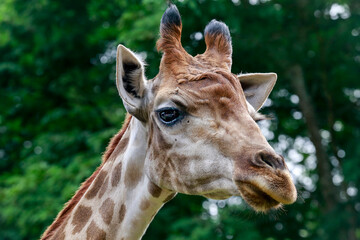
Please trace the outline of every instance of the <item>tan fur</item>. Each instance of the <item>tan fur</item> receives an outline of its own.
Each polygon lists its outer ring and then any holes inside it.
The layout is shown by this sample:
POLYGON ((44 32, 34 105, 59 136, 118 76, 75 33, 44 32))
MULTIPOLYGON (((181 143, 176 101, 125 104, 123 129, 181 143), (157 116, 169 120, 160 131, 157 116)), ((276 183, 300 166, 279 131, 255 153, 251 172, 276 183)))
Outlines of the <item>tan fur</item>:
POLYGON ((226 68, 230 69, 230 67, 232 63, 231 55, 232 51, 231 43, 230 43, 225 39, 223 35, 219 34, 220 35, 206 34, 205 36, 205 40, 207 48, 204 54, 203 55, 198 57, 200 59, 212 59, 212 60, 209 65, 213 65, 216 62, 218 66, 221 66, 222 68, 226 68))

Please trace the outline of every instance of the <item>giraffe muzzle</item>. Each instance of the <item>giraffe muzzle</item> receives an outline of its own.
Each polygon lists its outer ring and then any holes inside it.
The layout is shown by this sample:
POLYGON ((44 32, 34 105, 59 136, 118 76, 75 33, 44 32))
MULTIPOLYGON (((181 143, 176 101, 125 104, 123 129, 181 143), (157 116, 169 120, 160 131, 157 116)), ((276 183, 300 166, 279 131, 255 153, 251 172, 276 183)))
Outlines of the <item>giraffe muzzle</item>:
POLYGON ((264 149, 259 151, 258 151, 251 157, 246 158, 242 157, 236 160, 234 166, 235 167, 234 171, 233 180, 239 190, 241 195, 246 202, 257 211, 265 212, 272 208, 276 208, 284 204, 290 204, 296 201, 297 193, 289 172, 286 165, 283 157, 268 149, 264 149))

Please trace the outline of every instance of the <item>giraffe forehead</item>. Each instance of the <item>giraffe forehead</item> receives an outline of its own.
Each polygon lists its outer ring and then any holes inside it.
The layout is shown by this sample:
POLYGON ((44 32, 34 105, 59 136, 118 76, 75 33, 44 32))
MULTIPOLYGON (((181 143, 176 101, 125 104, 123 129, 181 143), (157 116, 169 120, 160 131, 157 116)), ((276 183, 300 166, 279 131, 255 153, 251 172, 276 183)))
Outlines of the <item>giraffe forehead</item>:
POLYGON ((231 108, 233 104, 229 104, 235 102, 246 107, 244 95, 240 83, 233 74, 220 71, 216 72, 203 72, 195 76, 183 75, 179 78, 173 76, 161 79, 161 84, 156 90, 154 104, 155 108, 165 102, 172 101, 176 104, 189 108, 193 108, 197 109, 203 107, 203 106, 212 102, 221 107, 231 108))

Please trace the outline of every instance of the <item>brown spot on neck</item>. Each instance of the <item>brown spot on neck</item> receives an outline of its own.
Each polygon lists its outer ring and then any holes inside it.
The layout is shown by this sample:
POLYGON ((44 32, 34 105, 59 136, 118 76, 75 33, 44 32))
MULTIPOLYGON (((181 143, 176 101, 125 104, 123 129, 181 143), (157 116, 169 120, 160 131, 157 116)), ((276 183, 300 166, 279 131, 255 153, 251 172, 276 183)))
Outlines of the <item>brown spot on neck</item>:
POLYGON ((88 227, 86 233, 87 235, 86 240, 105 240, 106 238, 106 232, 98 227, 94 221, 92 221, 88 227))
POLYGON ((88 199, 91 199, 95 197, 99 191, 102 186, 103 186, 105 178, 107 174, 107 171, 102 170, 97 177, 94 182, 93 185, 90 190, 86 193, 85 197, 88 199))
POLYGON ((98 197, 101 199, 105 193, 108 187, 108 185, 109 177, 107 176, 104 181, 104 182, 101 187, 99 193, 98 197))
POLYGON ((148 190, 151 195, 156 198, 158 198, 160 195, 162 191, 162 189, 153 183, 151 182, 149 182, 148 186, 148 190))
POLYGON ((112 219, 114 211, 114 207, 115 205, 114 201, 109 198, 107 198, 103 203, 99 210, 104 222, 109 225, 112 219))
POLYGON ((53 239, 60 240, 65 240, 66 236, 65 231, 66 226, 69 220, 69 218, 67 218, 63 225, 62 225, 54 235, 53 239))
POLYGON ((125 177, 124 181, 127 188, 132 189, 136 187, 140 180, 142 176, 142 169, 140 169, 138 164, 135 163, 130 161, 127 165, 126 168, 125 177))
POLYGON ((122 162, 119 162, 116 166, 113 171, 112 176, 111 182, 113 187, 116 187, 120 181, 121 177, 122 166, 122 162))
POLYGON ((140 209, 144 211, 149 208, 150 205, 150 201, 146 199, 143 199, 140 204, 140 209))
POLYGON ((80 205, 75 212, 74 215, 72 222, 72 226, 73 224, 74 226, 72 233, 73 234, 79 233, 84 227, 89 220, 92 214, 92 211, 90 207, 87 207, 80 205))
POLYGON ((125 204, 122 204, 119 211, 119 223, 121 223, 124 219, 126 212, 126 208, 125 204))
POLYGON ((129 137, 124 137, 118 144, 117 148, 118 148, 119 153, 121 153, 125 152, 126 148, 126 145, 127 147, 129 141, 129 137))

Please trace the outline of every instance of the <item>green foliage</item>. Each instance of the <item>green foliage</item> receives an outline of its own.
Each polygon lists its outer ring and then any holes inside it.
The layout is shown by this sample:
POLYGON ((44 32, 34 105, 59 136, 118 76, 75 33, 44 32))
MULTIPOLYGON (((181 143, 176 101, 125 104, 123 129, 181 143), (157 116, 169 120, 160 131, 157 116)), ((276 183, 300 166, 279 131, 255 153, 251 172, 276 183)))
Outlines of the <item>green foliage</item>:
MULTIPOLYGON (((243 204, 217 203, 218 215, 211 215, 203 197, 179 195, 161 210, 145 234, 144 239, 308 239, 345 239, 349 231, 353 231, 360 240, 360 196, 357 192, 360 186, 360 150, 357 146, 360 139, 360 87, 358 78, 360 74, 360 6, 358 0, 326 1, 275 0, 269 1, 184 0, 176 3, 182 15, 183 25, 182 43, 186 50, 193 55, 203 52, 205 48, 204 40, 198 36, 213 17, 229 25, 233 41, 233 72, 278 72, 278 82, 271 96, 272 104, 261 111, 275 118, 269 126, 269 140, 290 162, 304 170, 297 182, 300 197, 297 203, 266 215, 255 214, 243 204), (309 141, 306 121, 301 115, 299 105, 289 80, 288 68, 296 64, 303 69, 307 91, 312 99, 324 146, 331 162, 331 171, 339 198, 335 208, 324 214, 323 207, 327 200, 322 196, 314 153, 303 148, 309 141), (330 10, 337 3, 346 11, 335 16, 330 10), (297 162, 291 159, 294 148, 301 157, 297 162)), ((1 0, 0 6, 0 239, 37 239, 81 184, 99 166, 101 156, 111 136, 120 129, 125 113, 115 86, 114 50, 119 42, 147 57, 147 76, 151 78, 157 74, 160 56, 155 47, 161 15, 166 7, 165 1, 146 0, 140 1, 99 1, 1 0)))

